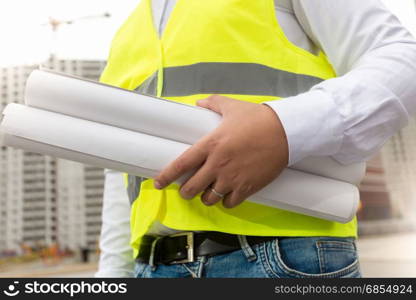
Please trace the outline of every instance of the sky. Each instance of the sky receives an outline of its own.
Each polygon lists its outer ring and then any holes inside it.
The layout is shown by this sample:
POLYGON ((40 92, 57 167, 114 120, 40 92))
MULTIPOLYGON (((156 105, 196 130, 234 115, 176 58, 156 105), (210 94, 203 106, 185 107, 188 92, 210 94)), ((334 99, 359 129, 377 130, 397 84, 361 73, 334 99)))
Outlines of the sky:
MULTIPOLYGON (((61 58, 84 59, 106 59, 112 38, 118 28, 136 6, 140 0, 0 0, 0 66, 12 65, 28 63, 38 63, 46 59, 52 50, 61 58), (80 20, 70 25, 62 25, 57 34, 53 35, 50 27, 41 24, 47 23, 49 17, 66 20, 93 15, 100 15, 109 11, 111 18, 98 18, 90 20, 80 20)), ((416 9, 414 0, 383 0, 383 1, 416 36, 416 9)))
POLYGON ((58 56, 63 58, 106 59, 112 38, 118 28, 136 6, 139 0, 0 0, 0 66, 44 61, 49 55, 50 51, 54 49, 58 56), (57 34, 53 35, 50 27, 41 24, 47 23, 50 17, 63 20, 68 20, 86 16, 101 15, 109 11, 111 18, 100 18, 88 20, 80 20, 70 25, 62 25, 57 34))

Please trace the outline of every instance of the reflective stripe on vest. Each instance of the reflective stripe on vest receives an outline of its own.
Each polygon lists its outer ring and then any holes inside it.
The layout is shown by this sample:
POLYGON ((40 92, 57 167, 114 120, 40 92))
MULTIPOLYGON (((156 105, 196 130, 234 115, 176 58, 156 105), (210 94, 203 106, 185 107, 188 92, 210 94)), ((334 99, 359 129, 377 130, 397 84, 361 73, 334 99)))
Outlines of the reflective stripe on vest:
POLYGON ((139 195, 140 191, 140 186, 143 180, 145 180, 145 178, 132 175, 129 174, 127 178, 127 187, 128 197, 131 205, 139 195))
MULTIPOLYGON (((163 97, 177 97, 198 94, 237 94, 254 95, 275 96, 280 98, 293 96, 307 91, 315 85, 323 81, 321 78, 305 75, 293 73, 258 64, 248 63, 199 63, 194 65, 163 68, 163 74, 164 84, 162 94, 163 97)), ((139 92, 155 95, 157 84, 157 73, 155 73, 136 89, 139 92)))

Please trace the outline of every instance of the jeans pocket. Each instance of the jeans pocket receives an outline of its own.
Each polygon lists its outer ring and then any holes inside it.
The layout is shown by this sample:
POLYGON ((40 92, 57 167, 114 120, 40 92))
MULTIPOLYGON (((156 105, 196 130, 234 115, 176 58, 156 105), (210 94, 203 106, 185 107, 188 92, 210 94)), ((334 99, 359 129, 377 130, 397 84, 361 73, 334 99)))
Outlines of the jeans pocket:
POLYGON ((316 278, 358 277, 361 277, 359 266, 357 251, 355 245, 354 239, 350 238, 341 238, 308 237, 304 238, 285 238, 280 241, 277 239, 265 244, 263 250, 263 264, 268 274, 272 277, 316 278))
POLYGON ((358 262, 358 257, 356 248, 354 242, 326 240, 316 241, 316 246, 318 251, 320 268, 321 273, 335 273, 339 272, 343 270, 348 270, 351 266, 355 266, 358 262))

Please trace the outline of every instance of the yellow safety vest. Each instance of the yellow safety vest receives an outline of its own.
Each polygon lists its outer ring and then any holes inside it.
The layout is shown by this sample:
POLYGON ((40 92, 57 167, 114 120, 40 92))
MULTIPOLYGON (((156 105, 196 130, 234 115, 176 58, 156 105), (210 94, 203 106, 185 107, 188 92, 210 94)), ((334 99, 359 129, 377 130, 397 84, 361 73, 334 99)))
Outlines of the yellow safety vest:
MULTIPOLYGON (((310 89, 313 85, 336 76, 324 53, 314 55, 295 45, 288 40, 276 18, 273 0, 178 0, 163 33, 160 38, 152 21, 151 0, 143 0, 118 31, 113 41, 107 65, 101 77, 102 82, 127 89, 156 95, 163 98, 194 105, 196 101, 212 94, 220 94, 237 99, 257 103, 296 95, 310 89)), ((198 196, 191 200, 182 199, 178 191, 178 185, 173 184, 160 191, 154 188, 152 180, 143 180, 129 175, 128 191, 132 202, 131 221, 131 242, 136 254, 142 237, 155 220, 172 229, 218 231, 236 234, 271 236, 357 236, 356 219, 346 224, 327 221, 253 203, 246 201, 232 209, 226 209, 219 203, 210 207, 203 205, 198 196)))

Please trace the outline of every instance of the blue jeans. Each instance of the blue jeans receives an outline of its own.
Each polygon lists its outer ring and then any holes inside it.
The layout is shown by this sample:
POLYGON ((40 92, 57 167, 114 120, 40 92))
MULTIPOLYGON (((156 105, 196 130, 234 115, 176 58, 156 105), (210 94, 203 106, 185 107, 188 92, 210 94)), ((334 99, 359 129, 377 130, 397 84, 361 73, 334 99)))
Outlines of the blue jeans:
POLYGON ((244 237, 240 238, 242 249, 219 255, 209 257, 201 256, 191 263, 151 266, 145 263, 136 263, 135 276, 139 278, 168 278, 191 277, 198 278, 202 277, 233 278, 314 278, 361 277, 356 246, 354 238, 321 237, 280 237, 273 240, 252 246, 248 245, 244 237))

